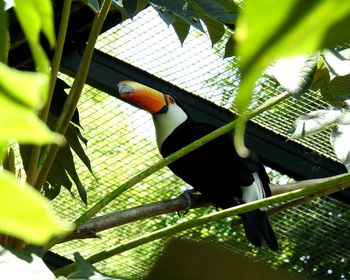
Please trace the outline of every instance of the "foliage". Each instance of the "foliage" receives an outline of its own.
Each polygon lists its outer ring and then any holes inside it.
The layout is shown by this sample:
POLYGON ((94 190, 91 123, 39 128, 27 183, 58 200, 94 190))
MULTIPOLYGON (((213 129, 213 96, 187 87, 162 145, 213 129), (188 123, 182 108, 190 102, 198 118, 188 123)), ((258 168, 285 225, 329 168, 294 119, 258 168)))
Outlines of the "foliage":
POLYGON ((348 138, 349 134, 350 113, 349 108, 349 86, 350 69, 349 67, 350 59, 349 55, 350 49, 346 48, 340 48, 331 50, 327 49, 316 55, 303 57, 294 57, 287 60, 280 60, 266 72, 271 75, 287 90, 293 93, 298 98, 309 89, 318 90, 322 98, 329 104, 328 108, 313 111, 298 117, 295 122, 293 130, 292 138, 296 138, 309 136, 331 127, 330 140, 335 153, 339 160, 350 170, 350 150, 346 142, 348 138), (299 66, 294 74, 289 71, 296 62, 299 66))
MULTIPOLYGON (((320 5, 316 5, 317 0, 307 3, 300 1, 284 1, 280 3, 273 1, 260 2, 252 0, 246 2, 246 7, 239 19, 237 33, 235 37, 238 42, 237 52, 241 57, 241 85, 236 101, 240 112, 244 112, 251 100, 251 94, 255 80, 267 65, 282 56, 303 53, 308 53, 348 41, 346 29, 350 5, 345 1, 340 1, 335 8, 333 1, 322 1, 320 5), (310 37, 297 47, 293 44, 297 38, 303 38, 310 37), (327 19, 321 22, 315 30, 315 20, 321 17, 327 19), (328 17, 323 16, 331 9, 336 11, 328 17), (336 33, 328 36, 336 28, 336 33), (263 21, 260 12, 264 11, 263 21)), ((76 107, 86 78, 95 42, 111 4, 120 11, 124 19, 134 16, 148 4, 154 8, 168 25, 172 25, 181 42, 185 41, 191 26, 201 31, 206 29, 213 45, 225 41, 225 57, 234 55, 235 43, 232 34, 238 13, 238 6, 231 1, 226 0, 212 1, 208 0, 192 1, 179 0, 175 1, 158 0, 110 1, 83 0, 83 1, 95 14, 95 20, 79 71, 64 105, 56 117, 51 116, 44 118, 54 131, 66 136, 68 143, 92 173, 90 162, 79 141, 83 140, 77 127, 70 123, 76 111, 76 107)), ((52 17, 52 11, 49 1, 42 0, 43 5, 36 5, 36 1, 28 1, 29 5, 24 5, 24 0, 16 0, 16 12, 30 46, 38 72, 26 73, 8 68, 4 63, 0 64, 0 70, 4 74, 0 80, 0 109, 4 113, 0 144, 0 157, 4 158, 8 141, 14 139, 21 144, 34 144, 39 145, 62 142, 62 137, 49 131, 37 115, 39 110, 44 106, 49 109, 52 96, 47 96, 49 82, 48 69, 49 63, 39 40, 41 30, 52 46, 55 38, 52 17), (28 19, 33 23, 33 27, 25 24, 28 19), (14 90, 13 84, 19 85, 14 90)), ((314 132, 336 122, 337 124, 332 133, 332 142, 336 152, 348 167, 349 165, 349 151, 343 149, 345 139, 349 133, 347 127, 348 122, 347 102, 347 77, 349 73, 332 72, 334 67, 325 71, 334 59, 332 50, 323 52, 323 63, 315 63, 316 59, 307 60, 307 71, 302 62, 296 72, 303 81, 297 83, 296 87, 285 86, 290 90, 299 93, 309 86, 313 74, 315 78, 312 86, 320 88, 322 94, 335 108, 305 116, 298 134, 303 135, 314 132), (309 130, 309 120, 314 121, 309 130), (300 74, 304 69, 306 74, 300 74)), ((35 243, 43 243, 54 234, 62 233, 67 228, 48 215, 47 206, 29 187, 21 188, 13 176, 3 171, 0 181, 8 184, 9 189, 0 190, 8 199, 2 206, 0 213, 2 220, 11 217, 14 197, 21 202, 20 210, 23 216, 14 217, 12 229, 10 223, 0 225, 1 229, 35 243), (43 223, 49 224, 48 231, 37 234, 37 229, 43 229, 43 223), (40 218, 35 224, 33 217, 40 218), (26 228, 25 235, 20 232, 26 228), (27 212, 26 206, 32 210, 27 212)), ((81 198, 87 203, 86 194, 75 167, 71 150, 66 146, 60 148, 56 145, 34 148, 24 151, 22 146, 22 155, 27 154, 27 163, 28 177, 33 175, 33 183, 38 190, 44 188, 44 192, 52 198, 57 197, 62 185, 70 191, 71 183, 67 173, 76 184, 81 198), (46 182, 50 183, 50 189, 46 182)), ((203 143, 203 139, 172 156, 157 163, 131 179, 109 194, 102 196, 100 201, 77 220, 79 224, 90 218, 124 192, 171 161, 203 143)), ((197 225, 194 219, 180 225, 158 230, 146 236, 147 240, 172 233, 173 228, 179 231, 187 228, 184 225, 197 225)), ((135 246, 141 245, 136 240, 101 253, 110 256, 128 249, 127 245, 131 243, 135 246)), ((7 30, 0 27, 1 45, 1 60, 5 61, 7 30)), ((214 218, 230 215, 235 211, 208 215, 198 221, 203 224, 214 218)), ((239 125, 237 131, 244 131, 244 122, 258 111, 253 111, 237 121, 239 125)), ((95 278, 108 279, 96 273, 88 266, 82 277, 86 278, 92 275, 95 278)), ((233 128, 233 123, 208 137, 205 142, 233 128)), ((54 88, 56 77, 50 78, 50 88, 54 88)), ((0 24, 6 16, 1 7, 0 24)), ((276 104, 275 100, 265 105, 264 109, 276 104)), ((82 264, 83 270, 87 267, 79 257, 77 262, 82 264)), ((69 9, 64 12, 62 17, 69 17, 69 9)), ((336 51, 336 57, 346 54, 336 51)), ((60 239, 55 239, 50 245, 54 245, 60 239)), ((59 60, 51 68, 58 67, 59 60)), ((260 202, 267 206, 268 201, 260 202)))
MULTIPOLYGON (((205 23, 207 31, 213 45, 221 40, 225 32, 225 26, 229 26, 231 29, 235 23, 237 18, 239 7, 234 1, 224 0, 217 1, 209 0, 199 0, 195 1, 179 0, 172 1, 164 0, 153 0, 149 1, 141 0, 126 1, 113 1, 113 5, 122 12, 123 20, 134 16, 145 7, 147 3, 157 11, 159 15, 168 26, 172 25, 182 44, 184 42, 189 32, 191 26, 202 32, 205 32, 201 22, 205 23)), ((231 40, 230 41, 227 47, 231 47, 231 40)))
MULTIPOLYGON (((40 72, 30 73, 12 69, 0 62, 1 75, 0 82, 0 108, 3 114, 1 119, 0 160, 4 160, 7 155, 7 146, 9 142, 14 140, 24 144, 31 143, 35 144, 62 143, 62 137, 50 131, 37 117, 37 112, 43 105, 47 97, 48 81, 48 72, 43 67, 47 58, 43 56, 42 58, 37 57, 36 61, 40 72)), ((0 190, 1 194, 0 228, 2 232, 8 233, 17 236, 34 243, 43 243, 49 240, 52 236, 66 232, 70 228, 57 220, 49 209, 48 202, 28 186, 20 183, 11 172, 2 171, 0 174, 1 186, 0 190)), ((39 41, 39 33, 42 28, 40 22, 45 22, 44 33, 52 44, 54 43, 54 33, 47 21, 52 21, 51 4, 47 1, 43 1, 42 11, 38 12, 33 6, 24 7, 20 4, 16 11, 19 17, 28 16, 35 14, 36 19, 33 29, 26 29, 25 33, 29 38, 34 56, 38 53, 41 48, 39 41)), ((7 57, 7 48, 2 48, 1 57, 7 57)), ((1 10, 0 17, 6 22, 6 13, 1 10)), ((8 34, 6 29, 0 35, 6 38, 8 34)), ((10 171, 15 172, 14 166, 10 171)))

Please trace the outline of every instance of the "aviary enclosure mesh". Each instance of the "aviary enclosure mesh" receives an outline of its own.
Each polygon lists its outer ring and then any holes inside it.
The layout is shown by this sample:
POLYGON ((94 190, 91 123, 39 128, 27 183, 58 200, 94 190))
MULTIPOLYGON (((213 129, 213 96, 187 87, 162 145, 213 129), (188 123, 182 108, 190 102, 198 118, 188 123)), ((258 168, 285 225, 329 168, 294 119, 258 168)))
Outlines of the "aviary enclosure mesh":
MULTIPOLYGON (((165 25, 154 10, 147 9, 131 20, 126 21, 101 35, 97 48, 108 54, 149 72, 187 91, 205 98, 220 106, 234 111, 232 93, 237 92, 239 77, 235 59, 222 59, 223 46, 218 45, 212 48, 209 38, 195 30, 191 30, 190 35, 182 46, 172 28, 165 25)), ((252 256, 275 267, 280 267, 299 272, 313 279, 350 279, 350 210, 349 205, 331 197, 326 197, 282 212, 270 217, 281 245, 281 251, 274 253, 265 248, 260 250, 248 245, 242 231, 242 227, 231 228, 231 218, 181 233, 181 237, 218 243, 231 250, 252 256)), ((160 159, 156 145, 153 124, 150 115, 102 92, 89 86, 85 86, 78 108, 80 113, 84 136, 89 140, 86 150, 98 182, 78 160, 76 161, 82 181, 88 192, 88 202, 91 206, 106 194, 137 173, 160 159)), ((189 214, 181 219, 174 213, 139 221, 102 232, 99 239, 73 241, 55 246, 54 251, 71 259, 76 250, 86 257, 162 227, 217 210, 211 208, 191 210, 189 214)), ((112 212, 151 202, 177 197, 189 186, 172 174, 167 168, 163 168, 125 193, 105 208, 101 214, 112 212)), ((116 275, 126 279, 143 279, 161 251, 167 239, 161 239, 128 251, 96 264, 97 268, 104 273, 116 275)), ((257 117, 253 121, 264 127, 284 136, 290 136, 290 128, 298 115, 326 106, 313 91, 298 100, 290 99, 257 117)), ((85 206, 63 189, 61 194, 54 202, 54 208, 61 217, 72 221, 86 210, 85 206)), ((334 155, 330 146, 328 132, 327 131, 296 141, 311 148, 316 152, 335 159, 334 155)), ((281 91, 270 79, 262 78, 257 87, 258 94, 252 107, 258 106, 281 91)), ((289 179, 270 170, 270 177, 275 176, 275 183, 286 183, 289 179)), ((70 77, 60 76, 71 83, 70 77)))

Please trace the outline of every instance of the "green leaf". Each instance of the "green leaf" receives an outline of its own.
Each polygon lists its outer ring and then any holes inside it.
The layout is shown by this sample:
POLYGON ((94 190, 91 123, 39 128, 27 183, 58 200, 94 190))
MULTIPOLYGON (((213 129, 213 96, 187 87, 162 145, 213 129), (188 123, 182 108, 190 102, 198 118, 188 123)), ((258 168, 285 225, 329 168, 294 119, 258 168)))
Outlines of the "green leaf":
POLYGON ((348 171, 349 173, 350 171, 350 147, 349 143, 350 135, 350 125, 337 125, 337 126, 333 128, 330 138, 331 144, 338 159, 344 164, 348 171))
POLYGON ((42 31, 48 40, 52 48, 55 43, 55 33, 53 21, 53 14, 52 5, 50 0, 15 0, 15 11, 18 19, 26 37, 32 53, 34 60, 39 71, 43 73, 48 73, 49 69, 49 62, 47 58, 44 50, 40 44, 40 31, 42 31))
POLYGON ((7 25, 7 14, 5 11, 5 3, 2 1, 0 1, 0 62, 5 63, 7 62, 7 58, 9 46, 8 23, 7 25))
POLYGON ((32 108, 37 109, 43 106, 48 94, 49 77, 45 74, 33 72, 24 71, 20 71, 9 67, 4 64, 0 63, 0 92, 13 102, 17 103, 20 105, 32 108))
POLYGON ((238 20, 237 25, 236 39, 239 42, 237 50, 238 54, 241 58, 241 68, 242 76, 241 87, 237 97, 236 102, 240 112, 245 111, 250 102, 255 81, 268 64, 282 57, 306 53, 312 53, 326 47, 331 47, 350 41, 350 34, 347 29, 350 24, 350 1, 346 0, 335 1, 331 0, 318 1, 314 0, 307 1, 299 0, 298 1, 292 0, 278 1, 268 0, 264 1, 256 0, 248 0, 245 4, 245 8, 238 20))
POLYGON ((279 82, 282 87, 296 97, 300 97, 310 86, 313 80, 319 56, 318 55, 311 55, 313 56, 306 55, 302 55, 280 59, 267 69, 266 72, 267 74, 272 76, 279 82))
POLYGON ((7 234, 26 240, 31 243, 38 244, 43 244, 45 243, 54 236, 63 234, 72 229, 69 225, 60 221, 53 213, 49 206, 49 202, 31 187, 29 185, 21 186, 14 176, 8 172, 4 171, 0 173, 0 231, 7 234))
POLYGON ((177 17, 175 17, 175 20, 172 25, 181 43, 182 44, 183 44, 189 32, 190 26, 187 22, 183 21, 181 18, 177 17))
POLYGON ((11 139, 15 139, 22 143, 26 143, 45 144, 53 142, 61 143, 63 140, 62 136, 51 132, 44 123, 39 120, 35 113, 44 103, 46 99, 49 79, 47 75, 31 72, 25 72, 12 69, 1 63, 0 64, 0 109, 1 113, 0 124, 0 142, 4 143, 11 139))
POLYGON ((49 42, 51 47, 53 47, 55 43, 55 33, 53 21, 53 13, 52 4, 50 0, 14 0, 15 4, 15 12, 28 41, 36 44, 40 42, 40 31, 42 30, 49 42))
POLYGON ((322 130, 328 126, 335 123, 342 115, 342 111, 338 109, 327 109, 321 110, 313 111, 305 115, 299 116, 295 122, 294 127, 294 132, 290 138, 296 138, 308 136, 318 132, 322 130))
POLYGON ((96 280, 122 280, 119 278, 117 278, 106 276, 100 273, 78 253, 74 253, 74 257, 77 264, 77 268, 75 272, 68 276, 68 279, 74 279, 79 280, 77 279, 96 280))
POLYGON ((5 142, 0 142, 0 164, 3 161, 6 155, 7 151, 7 144, 9 143, 5 142))
POLYGON ((194 9, 207 26, 208 31, 212 44, 213 45, 219 41, 222 37, 224 35, 225 31, 224 25, 219 21, 210 15, 195 2, 194 1, 190 1, 190 3, 194 9))
POLYGON ((1 113, 0 122, 0 142, 4 143, 11 139, 16 140, 21 143, 31 143, 40 145, 54 142, 58 143, 62 143, 64 139, 61 135, 51 132, 47 127, 34 113, 32 109, 28 109, 22 106, 20 106, 10 101, 0 93, 0 109, 1 113))

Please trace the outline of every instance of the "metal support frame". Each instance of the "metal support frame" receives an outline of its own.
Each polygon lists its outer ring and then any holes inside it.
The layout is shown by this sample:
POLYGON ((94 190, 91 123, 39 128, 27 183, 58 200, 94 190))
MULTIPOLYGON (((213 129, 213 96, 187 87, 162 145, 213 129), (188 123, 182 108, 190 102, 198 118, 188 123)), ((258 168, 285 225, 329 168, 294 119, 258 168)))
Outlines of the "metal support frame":
MULTIPOLYGON (((172 95, 181 101, 194 118, 221 126, 235 118, 234 114, 228 110, 222 108, 206 100, 177 87, 151 74, 97 50, 95 52, 91 64, 87 82, 92 86, 118 98, 117 87, 118 82, 124 80, 134 80, 172 95)), ((249 122, 246 131, 246 140, 247 146, 252 148, 259 156, 264 164, 280 172, 298 180, 326 177, 346 172, 345 167, 339 163, 316 153, 310 149, 293 141, 289 141, 285 138, 252 122, 249 122)), ((81 59, 83 50, 76 50, 65 55, 62 62, 61 71, 69 75, 74 77, 81 59)), ((344 191, 337 195, 342 199, 350 200, 350 191, 344 191)))

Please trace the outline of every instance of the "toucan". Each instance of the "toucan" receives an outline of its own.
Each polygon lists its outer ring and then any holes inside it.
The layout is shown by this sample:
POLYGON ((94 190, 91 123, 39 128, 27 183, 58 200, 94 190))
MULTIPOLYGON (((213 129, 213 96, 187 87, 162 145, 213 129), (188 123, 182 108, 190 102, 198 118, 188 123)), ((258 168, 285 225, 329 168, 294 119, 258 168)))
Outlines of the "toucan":
MULTIPOLYGON (((200 193, 209 201, 216 206, 224 209, 244 203, 250 202, 271 196, 271 191, 269 185, 269 178, 262 164, 252 150, 247 158, 242 158, 238 155, 234 147, 231 133, 226 133, 168 165, 174 174, 178 176, 200 193)), ((214 125, 194 120, 181 103, 172 96, 134 81, 123 81, 118 84, 118 90, 121 98, 135 104, 152 114, 155 127, 157 144, 161 155, 165 157, 218 128, 214 125)), ((258 209, 241 215, 246 236, 250 243, 256 246, 261 247, 265 241, 272 250, 278 250, 278 243, 265 209, 258 209)))

